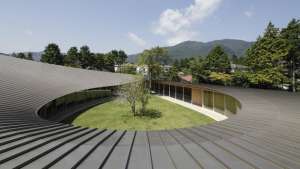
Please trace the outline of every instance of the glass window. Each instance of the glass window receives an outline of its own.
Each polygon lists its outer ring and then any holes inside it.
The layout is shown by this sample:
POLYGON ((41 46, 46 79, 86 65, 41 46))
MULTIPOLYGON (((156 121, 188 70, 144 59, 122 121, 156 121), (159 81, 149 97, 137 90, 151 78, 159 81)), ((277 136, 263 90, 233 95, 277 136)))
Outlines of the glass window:
POLYGON ((165 85, 164 86, 164 94, 165 96, 169 96, 169 85, 167 84, 165 85))
POLYGON ((175 98, 175 87, 171 85, 170 88, 170 96, 173 98, 175 98))
POLYGON ((225 97, 224 94, 218 93, 219 92, 214 92, 214 107, 215 105, 214 109, 215 108, 214 110, 217 112, 224 114, 225 107, 224 102, 225 97))
POLYGON ((191 88, 184 88, 184 101, 187 102, 191 103, 191 96, 192 98, 191 93, 191 88))
POLYGON ((204 107, 211 109, 213 109, 213 92, 211 91, 204 90, 206 91, 203 92, 204 94, 203 98, 204 96, 204 101, 203 104, 204 102, 204 107))
POLYGON ((183 100, 183 87, 178 87, 177 85, 176 90, 176 99, 183 100))

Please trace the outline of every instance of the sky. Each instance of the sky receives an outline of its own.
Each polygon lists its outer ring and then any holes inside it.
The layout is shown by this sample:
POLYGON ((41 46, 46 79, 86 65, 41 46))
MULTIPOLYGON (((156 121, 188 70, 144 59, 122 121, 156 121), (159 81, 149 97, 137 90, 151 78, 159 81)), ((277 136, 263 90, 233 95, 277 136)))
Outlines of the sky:
POLYGON ((264 30, 270 20, 279 28, 284 27, 292 18, 296 18, 300 19, 300 0, 182 0, 1 0, 0 21, 0 52, 8 53, 26 51, 42 51, 48 43, 55 43, 59 45, 62 52, 66 52, 70 47, 88 45, 93 52, 100 52, 104 53, 114 49, 123 50, 129 54, 133 54, 154 46, 171 46, 187 40, 203 41, 204 42, 221 39, 240 39, 248 41, 254 41, 264 30))

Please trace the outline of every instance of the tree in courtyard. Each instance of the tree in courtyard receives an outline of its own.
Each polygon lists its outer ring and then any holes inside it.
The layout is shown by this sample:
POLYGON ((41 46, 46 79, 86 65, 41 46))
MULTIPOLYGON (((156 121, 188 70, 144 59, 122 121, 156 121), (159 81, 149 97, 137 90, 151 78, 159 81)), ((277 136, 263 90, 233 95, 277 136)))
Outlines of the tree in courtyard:
POLYGON ((146 115, 146 107, 149 101, 149 99, 151 95, 150 96, 150 91, 145 80, 142 80, 138 82, 138 90, 137 95, 138 93, 138 99, 141 104, 141 115, 146 115))
POLYGON ((289 45, 286 40, 281 37, 279 33, 279 29, 277 28, 270 22, 267 27, 263 36, 258 38, 251 48, 247 52, 247 64, 252 71, 253 76, 249 76, 251 82, 255 85, 262 87, 268 87, 281 84, 285 80, 282 69, 282 61, 284 57, 288 54, 289 50, 289 45))
POLYGON ((64 64, 67 66, 75 67, 79 67, 80 66, 79 57, 79 53, 77 47, 71 47, 68 51, 66 57, 64 59, 64 64))
POLYGON ((210 52, 206 58, 206 65, 208 70, 215 72, 229 72, 230 68, 230 62, 228 56, 225 52, 223 48, 220 46, 215 46, 210 52))
POLYGON ((135 117, 138 114, 136 110, 136 106, 139 95, 138 96, 139 84, 138 82, 133 82, 122 86, 120 90, 122 96, 125 97, 130 106, 131 111, 135 117))
MULTIPOLYGON (((148 69, 148 80, 150 81, 150 85, 151 85, 151 81, 159 76, 161 71, 161 63, 165 63, 168 57, 168 54, 166 48, 156 47, 149 50, 144 50, 139 56, 139 64, 142 65, 147 65, 148 69)), ((150 87, 151 89, 151 86, 150 87)))
POLYGON ((289 44, 290 45, 290 49, 287 56, 285 58, 288 70, 289 70, 289 76, 291 80, 292 91, 295 92, 297 87, 296 86, 296 73, 297 69, 300 69, 300 20, 293 19, 288 23, 287 27, 282 29, 281 34, 282 38, 286 40, 289 44))
POLYGON ((60 51, 59 46, 56 44, 52 43, 48 45, 47 45, 43 53, 41 58, 41 62, 45 62, 45 63, 61 65, 63 64, 63 56, 60 51))

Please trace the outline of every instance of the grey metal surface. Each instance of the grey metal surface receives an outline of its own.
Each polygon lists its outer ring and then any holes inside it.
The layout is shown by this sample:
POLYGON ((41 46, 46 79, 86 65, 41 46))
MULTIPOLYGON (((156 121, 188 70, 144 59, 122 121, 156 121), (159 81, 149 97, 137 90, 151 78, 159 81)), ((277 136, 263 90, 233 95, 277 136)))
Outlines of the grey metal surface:
POLYGON ((86 89, 118 85, 129 82, 133 79, 126 75, 77 69, 64 67, 17 59, 5 56, 0 56, 0 168, 70 168, 141 169, 188 169, 205 168, 218 169, 233 168, 240 169, 249 168, 272 169, 287 168, 300 169, 300 94, 278 91, 232 88, 206 85, 205 86, 233 96, 241 102, 242 108, 240 112, 227 120, 204 126, 199 126, 183 129, 160 131, 117 131, 88 129, 41 119, 35 113, 40 107, 54 99, 73 92, 86 89))

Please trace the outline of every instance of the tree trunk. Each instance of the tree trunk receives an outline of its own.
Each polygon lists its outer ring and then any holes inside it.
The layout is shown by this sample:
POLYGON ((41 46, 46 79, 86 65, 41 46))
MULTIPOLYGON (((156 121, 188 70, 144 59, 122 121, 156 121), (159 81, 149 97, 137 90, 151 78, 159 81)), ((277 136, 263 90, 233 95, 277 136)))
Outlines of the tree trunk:
POLYGON ((131 110, 134 116, 136 116, 135 103, 135 102, 131 104, 131 110))

